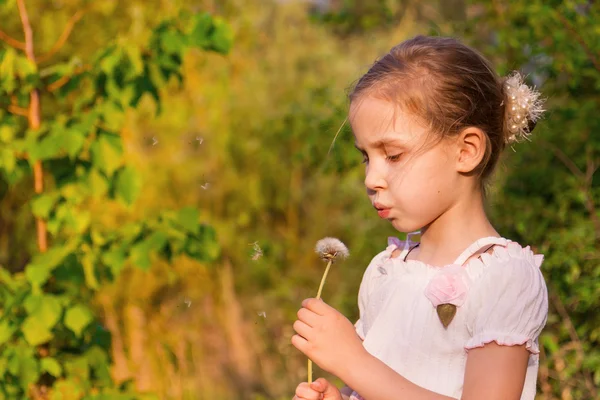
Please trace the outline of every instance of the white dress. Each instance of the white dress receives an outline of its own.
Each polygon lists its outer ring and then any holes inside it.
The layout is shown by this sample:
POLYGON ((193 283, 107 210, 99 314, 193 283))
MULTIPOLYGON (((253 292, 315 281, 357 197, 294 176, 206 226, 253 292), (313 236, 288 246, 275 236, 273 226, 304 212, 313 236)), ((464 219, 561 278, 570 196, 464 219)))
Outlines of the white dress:
MULTIPOLYGON (((530 353, 525 382, 521 400, 533 400, 535 396, 539 357, 538 337, 546 322, 548 310, 548 297, 546 285, 540 269, 544 256, 534 254, 528 246, 524 248, 517 243, 504 238, 488 237, 477 241, 467 248, 454 264, 463 266, 466 272, 468 287, 464 303, 458 307, 455 316, 447 328, 442 325, 432 301, 424 294, 427 284, 445 268, 431 266, 416 260, 406 260, 410 245, 408 239, 400 256, 392 258, 391 254, 399 246, 392 244, 373 258, 365 272, 359 291, 359 305, 360 317, 355 326, 366 350, 405 378, 419 386, 440 394, 461 399, 468 350, 494 341, 501 345, 518 345, 525 344, 530 353), (492 246, 496 244, 492 254, 483 253, 477 258, 471 256, 492 246)), ((350 399, 362 399, 356 391, 350 399)))

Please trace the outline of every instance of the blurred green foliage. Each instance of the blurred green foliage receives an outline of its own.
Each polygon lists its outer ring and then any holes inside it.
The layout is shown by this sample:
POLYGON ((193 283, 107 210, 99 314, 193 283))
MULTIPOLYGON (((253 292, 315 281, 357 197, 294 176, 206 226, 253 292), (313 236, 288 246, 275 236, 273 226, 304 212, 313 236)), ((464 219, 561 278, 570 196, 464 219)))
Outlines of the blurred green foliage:
MULTIPOLYGON (((599 326, 600 193, 597 169, 600 165, 599 105, 600 77, 599 5, 590 1, 448 1, 352 0, 312 3, 254 0, 117 2, 29 0, 28 7, 40 54, 50 50, 75 11, 86 11, 55 58, 57 63, 32 66, 17 52, 3 46, 0 72, 2 113, 0 162, 5 173, 0 184, 0 261, 5 293, 23 306, 0 317, 0 339, 12 341, 2 360, 21 359, 24 367, 0 366, 14 382, 63 382, 52 377, 78 376, 88 389, 92 383, 174 399, 289 399, 297 383, 305 379, 305 358, 290 346, 291 326, 301 300, 315 294, 323 266, 311 249, 324 236, 337 236, 349 246, 352 257, 332 269, 323 297, 351 319, 357 318, 356 295, 362 274, 371 257, 385 247, 387 236, 399 234, 374 215, 364 191, 361 157, 354 149, 345 121, 347 88, 376 59, 400 41, 418 33, 459 36, 493 60, 500 74, 520 68, 547 98, 547 113, 531 140, 507 151, 490 191, 490 213, 500 232, 547 255, 543 268, 551 292, 551 315, 541 338, 540 399, 594 399, 600 382, 599 326), (59 82, 63 76, 71 77, 58 89, 42 95, 43 126, 35 132, 25 127, 23 117, 8 113, 14 91, 18 107, 27 106, 29 90, 59 82), (31 161, 18 156, 30 150, 48 172, 45 194, 35 195, 31 161), (42 257, 36 253, 35 216, 48 221, 52 249, 42 257), (54 344, 52 353, 42 357, 27 339, 42 341, 47 333, 66 336, 69 346, 54 344), (101 371, 79 376, 68 362, 73 353, 88 360, 88 372, 100 365, 101 371), (31 315, 43 315, 41 328, 23 322, 31 315), (38 285, 39 297, 25 297, 38 285), (46 274, 65 284, 58 286, 46 274), (106 372, 110 360, 110 385, 106 372), (149 257, 152 248, 160 257, 149 257)), ((14 0, 7 0, 2 9, 2 31, 19 40, 23 38, 14 0)))
MULTIPOLYGON (((183 82, 181 70, 184 53, 190 47, 225 53, 229 51, 231 40, 229 27, 220 19, 204 14, 181 13, 176 19, 165 20, 152 30, 147 46, 140 47, 125 40, 112 41, 96 52, 87 65, 76 55, 69 61, 40 68, 28 48, 32 40, 27 36, 23 55, 18 44, 0 49, 0 103, 8 106, 0 113, 3 145, 0 172, 6 183, 13 188, 33 174, 37 186, 36 195, 26 202, 37 221, 38 250, 22 270, 16 265, 2 270, 0 337, 0 399, 35 398, 63 399, 144 398, 114 383, 110 373, 110 336, 99 322, 89 304, 95 292, 116 279, 126 264, 149 270, 155 252, 168 261, 181 254, 203 261, 213 261, 219 256, 219 249, 213 228, 199 223, 198 209, 187 207, 177 211, 165 210, 151 219, 109 227, 99 224, 88 208, 92 201, 107 203, 117 200, 129 208, 137 201, 142 185, 136 170, 126 162, 120 131, 125 110, 136 107, 146 93, 160 106, 160 89, 174 76, 183 82), (41 115, 39 95, 52 109, 52 114, 41 115), (47 249, 45 236, 51 234, 52 245, 47 249), (40 191, 39 184, 45 182, 50 187, 40 191)), ((23 2, 19 2, 19 11, 25 32, 33 29, 23 2)))

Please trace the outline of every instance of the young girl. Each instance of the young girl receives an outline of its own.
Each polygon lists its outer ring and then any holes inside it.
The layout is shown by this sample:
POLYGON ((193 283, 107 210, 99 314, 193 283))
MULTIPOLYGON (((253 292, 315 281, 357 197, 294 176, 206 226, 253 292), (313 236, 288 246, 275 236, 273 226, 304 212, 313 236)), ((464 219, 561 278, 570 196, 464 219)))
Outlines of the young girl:
POLYGON ((535 399, 539 355, 538 337, 547 320, 547 290, 540 268, 543 257, 498 234, 485 215, 484 188, 505 146, 528 137, 542 111, 538 93, 523 83, 518 72, 501 80, 488 62, 476 51, 451 38, 417 36, 393 48, 360 79, 350 96, 349 119, 358 149, 363 155, 366 166, 365 184, 369 198, 380 217, 387 219, 399 232, 421 231, 419 244, 390 238, 388 247, 373 258, 364 275, 359 292, 360 320, 354 325, 322 300, 306 299, 298 313, 292 344, 325 370, 339 377, 347 386, 340 391, 324 379, 298 385, 294 399, 365 399, 369 400, 468 399, 535 399))

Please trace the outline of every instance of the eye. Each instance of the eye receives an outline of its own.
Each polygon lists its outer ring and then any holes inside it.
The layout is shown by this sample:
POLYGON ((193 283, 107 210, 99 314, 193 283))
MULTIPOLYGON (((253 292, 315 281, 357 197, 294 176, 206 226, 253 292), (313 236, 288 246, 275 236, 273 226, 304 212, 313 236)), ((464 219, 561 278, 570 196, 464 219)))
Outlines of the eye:
POLYGON ((398 161, 401 155, 402 154, 396 154, 398 155, 388 156, 387 158, 388 160, 393 162, 398 161))
POLYGON ((363 155, 363 158, 362 163, 368 163, 368 157, 367 157, 363 155))

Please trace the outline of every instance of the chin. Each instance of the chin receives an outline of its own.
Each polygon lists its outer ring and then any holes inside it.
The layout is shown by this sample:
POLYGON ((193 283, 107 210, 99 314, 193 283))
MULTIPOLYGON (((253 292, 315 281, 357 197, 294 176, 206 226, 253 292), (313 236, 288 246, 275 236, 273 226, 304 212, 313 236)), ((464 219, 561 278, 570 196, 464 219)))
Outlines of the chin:
POLYGON ((396 218, 391 218, 391 223, 393 227, 397 230, 402 233, 409 233, 422 230, 422 228, 426 225, 424 224, 413 223, 396 218))

